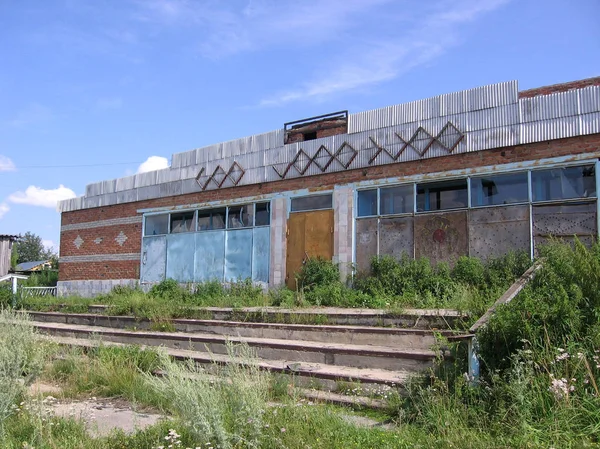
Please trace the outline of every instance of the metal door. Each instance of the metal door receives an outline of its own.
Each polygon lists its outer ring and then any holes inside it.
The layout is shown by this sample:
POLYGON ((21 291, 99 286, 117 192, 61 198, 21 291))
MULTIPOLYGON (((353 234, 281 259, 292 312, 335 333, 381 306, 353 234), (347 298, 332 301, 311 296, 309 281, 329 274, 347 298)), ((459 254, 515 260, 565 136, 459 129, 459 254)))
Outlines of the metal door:
POLYGON ((286 278, 286 283, 288 287, 295 290, 297 288, 295 276, 307 258, 313 258, 320 257, 324 259, 331 260, 333 256, 333 210, 318 210, 316 211, 292 213, 288 220, 287 245, 286 278))
POLYGON ((166 236, 155 236, 151 237, 144 237, 142 247, 141 274, 141 282, 159 282, 165 279, 166 261, 166 236))

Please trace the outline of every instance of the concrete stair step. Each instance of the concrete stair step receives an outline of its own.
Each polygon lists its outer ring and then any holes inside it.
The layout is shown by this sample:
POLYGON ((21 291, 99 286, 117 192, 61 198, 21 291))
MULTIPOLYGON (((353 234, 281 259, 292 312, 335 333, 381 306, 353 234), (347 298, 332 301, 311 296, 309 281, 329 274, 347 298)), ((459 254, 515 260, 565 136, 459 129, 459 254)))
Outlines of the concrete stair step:
MULTIPOLYGON (((380 385, 402 388, 414 373, 407 371, 394 371, 372 368, 360 368, 344 366, 333 366, 328 364, 275 360, 258 359, 256 362, 260 368, 270 372, 289 375, 298 387, 311 387, 317 382, 321 388, 334 391, 339 388, 340 382, 351 383, 356 383, 366 390, 376 388, 380 385)), ((227 355, 182 349, 164 347, 160 349, 165 351, 169 356, 177 360, 191 360, 207 367, 210 372, 210 366, 232 363, 247 363, 247 360, 232 358, 227 355)), ((51 335, 44 335, 43 338, 61 345, 90 349, 102 346, 125 347, 130 344, 110 341, 101 341, 97 339, 80 338, 51 335)), ((139 345, 141 349, 156 349, 156 346, 139 345)))
POLYGON ((60 323, 45 323, 33 321, 32 324, 42 332, 53 335, 68 337, 89 338, 93 336, 104 341, 153 346, 164 346, 174 349, 186 349, 221 354, 227 354, 227 342, 236 343, 245 343, 255 349, 259 358, 270 360, 283 360, 362 368, 374 368, 395 371, 419 371, 431 366, 437 352, 425 349, 409 349, 378 345, 364 345, 303 341, 293 341, 282 339, 238 337, 198 333, 175 332, 175 333, 113 329, 94 326, 60 323))
MULTIPOLYGON (((392 326, 402 328, 449 330, 460 328, 466 316, 458 311, 449 309, 404 309, 400 311, 393 311, 381 309, 354 309, 319 307, 291 309, 285 309, 277 307, 254 307, 236 308, 199 307, 194 308, 196 317, 205 319, 227 321, 260 322, 274 323, 348 325, 388 327, 392 326)), ((88 307, 89 313, 105 314, 110 307, 106 305, 92 305, 88 307)), ((68 305, 53 305, 53 310, 60 310, 68 305)))
MULTIPOLYGON (((435 333, 450 337, 453 333, 449 331, 436 331, 420 329, 394 328, 350 325, 314 325, 246 322, 219 320, 174 319, 167 323, 179 332, 224 335, 248 338, 268 338, 298 341, 306 341, 349 344, 372 345, 379 345, 412 349, 430 349, 436 342, 435 333)), ((36 321, 50 323, 60 323, 95 326, 117 329, 128 329, 151 330, 158 324, 147 319, 141 319, 131 316, 113 316, 94 314, 72 314, 57 312, 28 312, 31 318, 36 321)))

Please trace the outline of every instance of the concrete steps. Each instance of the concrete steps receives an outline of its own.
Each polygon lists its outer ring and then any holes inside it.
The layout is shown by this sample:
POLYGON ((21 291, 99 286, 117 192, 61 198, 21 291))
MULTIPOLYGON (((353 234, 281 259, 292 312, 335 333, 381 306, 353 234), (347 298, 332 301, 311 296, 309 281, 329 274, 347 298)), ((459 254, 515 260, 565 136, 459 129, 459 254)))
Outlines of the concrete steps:
MULTIPOLYGON (((146 347, 162 347, 172 357, 179 359, 191 359, 210 368, 216 364, 242 363, 227 355, 227 343, 244 343, 253 348, 258 357, 257 364, 264 370, 289 375, 298 387, 316 387, 341 393, 343 383, 359 384, 363 392, 376 391, 382 384, 402 388, 409 378, 431 367, 436 357, 443 355, 435 346, 437 335, 451 336, 449 330, 428 329, 434 316, 436 323, 448 321, 443 313, 422 313, 411 316, 410 322, 418 327, 404 328, 346 324, 330 325, 287 324, 279 322, 260 322, 272 319, 271 311, 244 311, 249 322, 214 318, 239 318, 240 311, 219 309, 206 320, 172 319, 167 325, 176 332, 161 332, 152 330, 157 324, 148 320, 127 316, 112 316, 96 314, 71 314, 56 312, 29 312, 34 326, 59 344, 89 348, 103 344, 117 346, 134 344, 146 347)), ((341 319, 345 322, 364 322, 365 314, 372 320, 374 311, 366 312, 336 309, 325 313, 323 309, 302 311, 310 316, 324 315, 328 323, 341 319)), ((330 395, 313 393, 315 399, 343 403, 345 394, 330 395)), ((348 398, 347 404, 382 404, 372 398, 348 398)), ((450 321, 460 315, 449 313, 450 321)))

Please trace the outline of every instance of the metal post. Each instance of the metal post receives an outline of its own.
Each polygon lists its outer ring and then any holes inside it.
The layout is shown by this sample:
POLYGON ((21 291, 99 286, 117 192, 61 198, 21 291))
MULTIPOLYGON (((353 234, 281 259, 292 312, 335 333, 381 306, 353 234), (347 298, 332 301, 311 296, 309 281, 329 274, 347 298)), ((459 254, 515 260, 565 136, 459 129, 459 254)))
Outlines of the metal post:
POLYGON ((480 367, 479 360, 478 356, 479 346, 476 336, 473 336, 468 343, 468 370, 469 380, 471 384, 475 384, 478 382, 480 373, 480 367))

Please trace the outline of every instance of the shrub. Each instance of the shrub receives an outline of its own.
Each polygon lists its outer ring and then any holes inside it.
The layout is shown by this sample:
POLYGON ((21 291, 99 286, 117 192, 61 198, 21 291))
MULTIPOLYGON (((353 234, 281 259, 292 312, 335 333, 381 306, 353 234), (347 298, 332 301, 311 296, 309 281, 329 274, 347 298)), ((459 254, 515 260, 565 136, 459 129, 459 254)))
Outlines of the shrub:
POLYGON ((158 394, 163 394, 183 421, 192 429, 197 441, 201 441, 203 445, 228 449, 235 447, 261 447, 260 442, 264 428, 263 421, 266 409, 270 383, 268 375, 259 369, 254 352, 246 345, 236 346, 228 345, 228 353, 231 363, 223 367, 215 365, 216 376, 211 376, 191 360, 184 364, 173 361, 163 354, 162 361, 165 377, 159 379, 147 374, 146 379, 158 394))
POLYGON ((29 322, 27 315, 15 312, 4 308, 0 313, 0 434, 3 430, 3 423, 12 413, 14 404, 19 396, 23 394, 26 385, 40 372, 43 365, 43 351, 41 346, 37 341, 37 334, 33 326, 29 322))
POLYGON ((339 266, 331 261, 318 257, 316 258, 311 258, 307 260, 296 275, 299 288, 306 292, 311 290, 319 286, 325 286, 337 283, 340 283, 340 273, 339 266))

